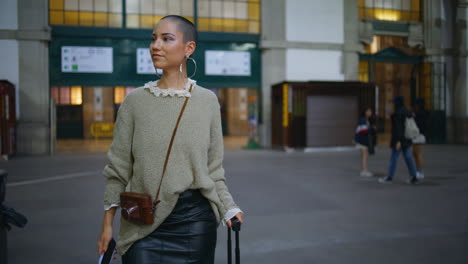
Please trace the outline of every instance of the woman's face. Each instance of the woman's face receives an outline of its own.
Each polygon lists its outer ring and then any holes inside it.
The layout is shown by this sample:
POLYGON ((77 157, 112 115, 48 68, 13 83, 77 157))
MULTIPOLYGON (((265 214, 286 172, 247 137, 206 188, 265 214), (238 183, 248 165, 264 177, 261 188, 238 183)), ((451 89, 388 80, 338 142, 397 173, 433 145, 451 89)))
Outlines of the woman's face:
POLYGON ((370 108, 366 110, 365 114, 367 118, 373 117, 372 116, 372 111, 370 108))
POLYGON ((184 60, 185 56, 193 54, 195 42, 191 41, 184 43, 184 38, 182 33, 178 31, 178 23, 168 19, 160 20, 153 31, 152 37, 152 41, 150 45, 150 51, 153 63, 155 67, 164 70, 175 69, 179 70, 180 65, 184 60))

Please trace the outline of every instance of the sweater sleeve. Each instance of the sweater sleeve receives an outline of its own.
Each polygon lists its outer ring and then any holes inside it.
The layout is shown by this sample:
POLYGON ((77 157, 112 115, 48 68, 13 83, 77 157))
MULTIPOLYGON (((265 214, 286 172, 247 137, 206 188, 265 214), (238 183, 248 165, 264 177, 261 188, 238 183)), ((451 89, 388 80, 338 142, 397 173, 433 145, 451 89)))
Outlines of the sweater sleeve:
POLYGON ((222 215, 225 215, 227 211, 231 209, 238 208, 233 199, 229 191, 225 182, 225 172, 223 166, 223 161, 224 151, 222 130, 221 123, 220 107, 216 99, 216 105, 213 111, 210 130, 210 143, 208 153, 208 164, 209 176, 215 181, 216 190, 224 208, 222 208, 222 215))
POLYGON ((106 179, 104 198, 104 207, 109 208, 113 205, 120 205, 120 193, 124 191, 131 177, 133 169, 132 143, 134 127, 131 110, 131 106, 128 102, 128 100, 124 100, 118 111, 117 117, 114 129, 113 141, 107 154, 108 158, 108 163, 103 170, 103 174, 106 179))

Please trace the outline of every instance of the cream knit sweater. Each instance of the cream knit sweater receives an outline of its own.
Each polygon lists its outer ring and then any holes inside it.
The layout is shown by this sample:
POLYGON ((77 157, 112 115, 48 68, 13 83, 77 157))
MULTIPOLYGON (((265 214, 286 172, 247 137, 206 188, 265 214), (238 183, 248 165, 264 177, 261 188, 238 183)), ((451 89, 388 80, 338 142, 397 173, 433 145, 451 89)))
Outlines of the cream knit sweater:
MULTIPOLYGON (((217 219, 218 223, 227 211, 238 207, 235 203, 226 186, 223 165, 223 140, 221 126, 220 109, 216 94, 195 84, 190 98, 176 134, 166 173, 163 180, 159 199, 162 201, 157 205, 155 223, 151 225, 135 225, 121 218, 120 231, 116 248, 122 256, 134 242, 150 234, 164 221, 174 208, 180 193, 188 189, 200 189, 201 193, 209 200, 217 219)), ((108 153, 109 162, 104 169, 103 173, 106 179, 104 198, 104 206, 109 207, 114 204, 119 204, 119 194, 125 190, 135 192, 150 194, 154 199, 161 176, 165 157, 173 130, 185 98, 181 96, 156 96, 150 88, 140 87, 131 92, 125 99, 118 111, 113 141, 108 153)))

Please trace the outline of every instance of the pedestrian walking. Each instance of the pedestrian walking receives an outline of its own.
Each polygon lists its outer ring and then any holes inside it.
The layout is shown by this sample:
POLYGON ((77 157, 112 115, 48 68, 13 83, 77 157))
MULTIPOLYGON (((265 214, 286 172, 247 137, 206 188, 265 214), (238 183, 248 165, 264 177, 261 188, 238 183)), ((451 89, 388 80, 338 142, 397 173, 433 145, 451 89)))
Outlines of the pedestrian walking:
POLYGON ((416 169, 414 160, 412 154, 412 140, 407 138, 405 135, 406 123, 408 118, 412 118, 413 117, 411 112, 405 108, 404 104, 404 100, 403 96, 396 96, 393 100, 394 108, 394 112, 391 116, 392 125, 391 134, 391 140, 390 144, 392 151, 388 173, 385 177, 379 179, 379 183, 390 183, 392 182, 400 153, 402 152, 410 175, 408 182, 412 184, 417 184, 418 180, 416 176, 416 169))
POLYGON ((418 98, 415 102, 413 109, 413 113, 415 121, 420 133, 419 136, 412 140, 413 144, 413 155, 415 159, 415 162, 417 170, 417 179, 424 179, 423 164, 423 146, 426 142, 427 121, 428 117, 428 113, 425 108, 425 102, 423 98, 418 98))
POLYGON ((99 254, 105 252, 113 234, 112 225, 116 210, 120 205, 122 214, 117 242, 117 248, 124 264, 185 263, 213 263, 217 237, 217 227, 221 221, 231 227, 231 219, 235 217, 242 223, 243 213, 235 203, 226 185, 223 164, 223 142, 219 102, 214 93, 197 85, 187 74, 187 62, 196 63, 192 57, 197 45, 197 31, 192 22, 180 16, 170 15, 159 20, 152 33, 152 40, 149 47, 154 66, 164 72, 158 81, 147 83, 131 92, 125 99, 118 111, 113 141, 108 153, 109 162, 102 172, 106 178, 104 197, 104 206, 105 212, 98 247, 99 254), (148 194, 156 209, 149 208, 142 201, 148 201, 148 194))
POLYGON ((354 140, 357 148, 360 149, 361 155, 361 166, 360 177, 371 177, 374 175, 368 169, 368 159, 369 155, 373 155, 375 152, 374 148, 376 141, 376 129, 373 112, 372 108, 367 107, 362 113, 357 126, 355 135, 354 140))

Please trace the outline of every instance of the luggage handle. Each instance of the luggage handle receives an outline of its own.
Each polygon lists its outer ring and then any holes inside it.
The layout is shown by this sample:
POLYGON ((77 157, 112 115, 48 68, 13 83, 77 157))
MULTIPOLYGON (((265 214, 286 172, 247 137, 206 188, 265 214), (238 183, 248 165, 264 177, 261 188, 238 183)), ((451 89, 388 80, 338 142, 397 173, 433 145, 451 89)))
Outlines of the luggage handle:
POLYGON ((239 220, 236 218, 231 219, 232 226, 230 229, 228 226, 228 264, 232 264, 232 245, 231 232, 231 228, 235 233, 235 240, 236 238, 235 244, 236 242, 235 250, 235 254, 236 264, 240 264, 240 255, 239 236, 239 232, 241 228, 241 224, 239 220))

